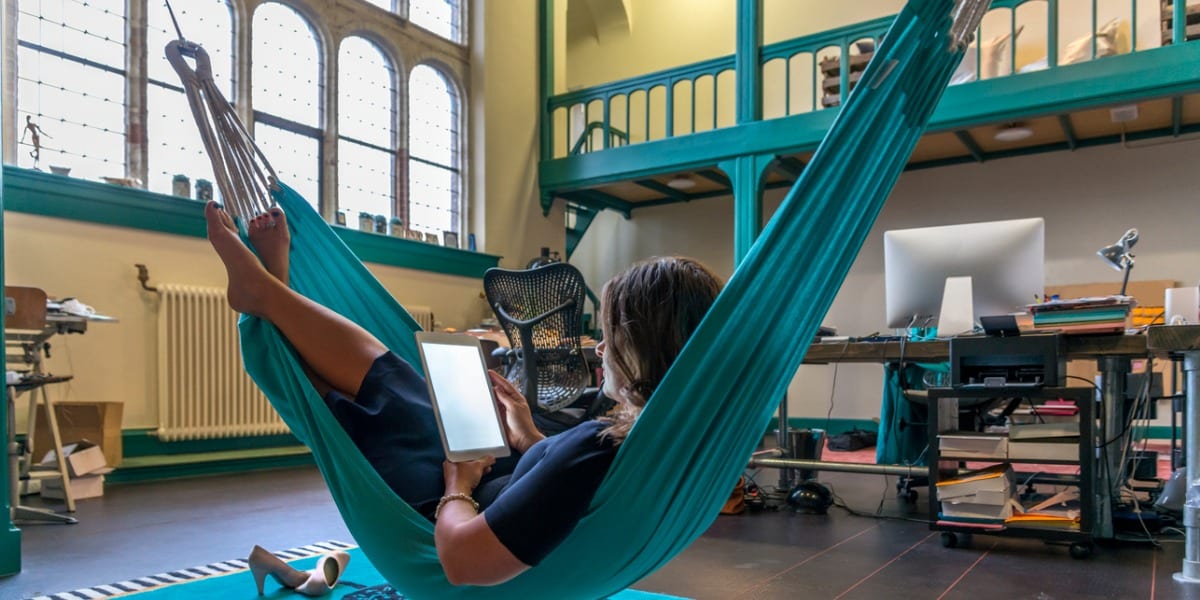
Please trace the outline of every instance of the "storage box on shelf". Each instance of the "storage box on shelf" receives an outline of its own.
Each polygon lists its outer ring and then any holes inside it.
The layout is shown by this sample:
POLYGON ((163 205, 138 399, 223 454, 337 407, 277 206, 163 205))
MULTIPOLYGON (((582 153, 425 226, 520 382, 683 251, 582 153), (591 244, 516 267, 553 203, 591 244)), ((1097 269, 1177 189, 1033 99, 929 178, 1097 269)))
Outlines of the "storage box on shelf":
MULTIPOLYGON (((822 106, 826 108, 839 105, 842 97, 841 90, 841 61, 839 56, 829 56, 819 61, 819 68, 822 76, 821 83, 822 94, 821 101, 822 106)), ((848 75, 849 81, 849 88, 852 90, 860 79, 874 53, 873 49, 872 51, 849 55, 850 70, 848 75)))
MULTIPOLYGON (((1185 42, 1200 39, 1200 3, 1193 1, 1187 3, 1185 10, 1185 42)), ((1161 0, 1161 45, 1169 45, 1173 42, 1174 14, 1174 5, 1172 0, 1161 0)))
POLYGON ((942 545, 953 548, 975 534, 1034 538, 1071 543, 1071 555, 1079 559, 1091 554, 1096 510, 1092 452, 1096 444, 1092 418, 1093 389, 1084 387, 1020 389, 998 387, 985 389, 930 388, 929 393, 930 482, 937 492, 930 495, 930 529, 942 532, 942 545), (1011 426, 1009 433, 979 432, 964 425, 959 400, 971 399, 972 410, 987 410, 976 400, 995 397, 997 403, 1042 405, 1046 402, 1071 401, 1079 412, 1071 422, 1011 426), (1059 475, 1021 472, 1022 465, 1078 465, 1078 474, 1059 475), (1021 501, 1021 492, 1043 491, 1052 484, 1055 493, 1036 495, 1053 497, 1053 502, 1021 501), (968 462, 976 468, 964 472, 968 462), (1069 501, 1069 509, 1058 506, 1069 501))

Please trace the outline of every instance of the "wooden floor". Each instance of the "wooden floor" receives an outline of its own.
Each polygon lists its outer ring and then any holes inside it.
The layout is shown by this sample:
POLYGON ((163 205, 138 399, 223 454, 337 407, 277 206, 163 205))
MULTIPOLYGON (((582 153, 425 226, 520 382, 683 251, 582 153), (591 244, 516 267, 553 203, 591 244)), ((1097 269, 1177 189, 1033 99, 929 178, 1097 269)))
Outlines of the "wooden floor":
MULTIPOLYGON (((969 548, 944 548, 925 523, 852 515, 837 507, 824 516, 774 511, 719 517, 706 534, 658 572, 635 585, 637 589, 699 599, 942 599, 1200 599, 1200 585, 1182 586, 1171 579, 1182 563, 1183 545, 1179 537, 1161 540, 1158 548, 1148 543, 1107 542, 1089 560, 1070 559, 1066 548, 1035 541, 976 536, 969 548)), ((0 581, 0 598, 7 600, 64 591, 245 556, 255 543, 277 551, 328 539, 352 542, 316 470, 303 468, 249 474, 109 487, 104 498, 80 501, 77 525, 30 525, 23 527, 23 572, 0 581)), ((923 518, 924 500, 911 507, 895 499, 894 477, 826 473, 821 475, 854 510, 900 517, 923 518)), ((773 484, 774 473, 762 472, 756 477, 765 485, 773 484)), ((254 589, 248 585, 245 598, 255 598, 254 589)))

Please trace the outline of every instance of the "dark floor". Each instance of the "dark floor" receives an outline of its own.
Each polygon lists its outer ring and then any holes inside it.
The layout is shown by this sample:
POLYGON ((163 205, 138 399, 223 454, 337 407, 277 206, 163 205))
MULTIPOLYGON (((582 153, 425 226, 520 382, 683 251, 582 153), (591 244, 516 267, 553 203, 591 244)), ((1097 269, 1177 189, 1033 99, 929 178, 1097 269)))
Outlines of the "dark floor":
MULTIPOLYGON (((665 567, 636 585, 637 589, 699 599, 944 599, 1200 599, 1200 585, 1182 586, 1171 579, 1182 563, 1183 545, 1178 535, 1161 540, 1158 549, 1148 543, 1112 542, 1101 544, 1089 560, 1070 559, 1066 548, 1035 541, 976 536, 969 548, 946 549, 924 523, 856 516, 836 507, 826 516, 771 511, 719 517, 707 533, 665 567)), ((26 598, 245 556, 255 543, 277 551, 329 539, 352 542, 316 470, 305 468, 167 482, 109 486, 104 498, 80 501, 77 525, 31 525, 23 528, 23 572, 0 582, 0 599, 26 598)), ((883 515, 921 517, 925 501, 909 507, 895 498, 893 477, 828 473, 821 475, 853 509, 873 514, 882 501, 883 515)), ((770 486, 776 475, 764 471, 756 479, 770 486)), ((255 598, 254 590, 247 588, 246 598, 255 598)))

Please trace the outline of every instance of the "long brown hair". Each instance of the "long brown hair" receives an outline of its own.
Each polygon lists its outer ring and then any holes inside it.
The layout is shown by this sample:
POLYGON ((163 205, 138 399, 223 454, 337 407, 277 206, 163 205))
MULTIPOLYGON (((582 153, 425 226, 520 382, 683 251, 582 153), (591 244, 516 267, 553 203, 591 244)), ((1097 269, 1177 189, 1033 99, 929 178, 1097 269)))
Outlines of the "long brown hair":
POLYGON ((721 288, 721 281, 709 269, 693 259, 681 257, 656 257, 635 264, 609 281, 603 288, 601 303, 602 327, 609 367, 628 385, 621 391, 624 397, 616 413, 604 419, 609 425, 601 434, 620 442, 625 438, 648 400, 715 300, 721 288))

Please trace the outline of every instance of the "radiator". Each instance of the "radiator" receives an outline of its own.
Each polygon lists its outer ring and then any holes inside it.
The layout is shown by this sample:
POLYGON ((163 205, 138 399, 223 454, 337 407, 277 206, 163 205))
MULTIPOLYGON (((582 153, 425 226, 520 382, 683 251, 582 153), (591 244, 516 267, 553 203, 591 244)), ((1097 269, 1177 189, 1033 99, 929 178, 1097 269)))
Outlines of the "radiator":
POLYGON ((423 306, 409 306, 405 307, 411 315, 424 331, 434 331, 434 316, 431 308, 423 306))
POLYGON ((288 429, 263 394, 246 373, 240 355, 236 313, 227 304, 224 289, 170 284, 158 285, 161 299, 158 326, 159 354, 158 387, 159 426, 157 434, 162 441, 171 441, 268 435, 287 433, 288 429))

